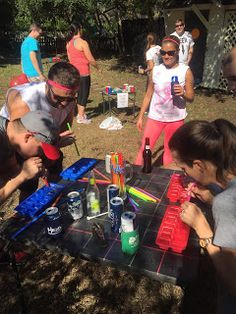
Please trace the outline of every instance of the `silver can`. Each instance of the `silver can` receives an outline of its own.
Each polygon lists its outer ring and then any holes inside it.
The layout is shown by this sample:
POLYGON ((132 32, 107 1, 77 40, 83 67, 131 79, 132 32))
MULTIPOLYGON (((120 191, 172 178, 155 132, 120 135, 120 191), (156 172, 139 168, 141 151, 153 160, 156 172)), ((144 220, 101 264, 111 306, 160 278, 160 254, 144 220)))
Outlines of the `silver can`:
POLYGON ((68 210, 69 212, 74 220, 75 220, 79 219, 83 217, 83 212, 82 203, 80 195, 81 194, 77 191, 73 191, 67 194, 68 202, 67 200, 68 210))
POLYGON ((121 228, 123 232, 131 232, 135 230, 137 226, 136 215, 135 213, 130 211, 125 211, 127 212, 122 213, 121 218, 121 228))
POLYGON ((108 213, 108 217, 111 218, 110 202, 112 198, 117 197, 115 196, 119 196, 119 188, 118 186, 114 184, 110 184, 109 186, 108 184, 107 191, 107 203, 108 213))

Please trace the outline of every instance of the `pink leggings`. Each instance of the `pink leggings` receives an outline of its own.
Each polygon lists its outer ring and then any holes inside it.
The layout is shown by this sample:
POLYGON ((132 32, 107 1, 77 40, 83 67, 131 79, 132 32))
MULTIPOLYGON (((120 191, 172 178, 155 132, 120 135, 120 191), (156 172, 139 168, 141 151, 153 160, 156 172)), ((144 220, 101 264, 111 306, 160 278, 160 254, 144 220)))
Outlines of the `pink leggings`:
POLYGON ((170 139, 177 129, 184 124, 184 120, 182 120, 174 122, 162 122, 158 121, 148 118, 146 124, 142 140, 142 144, 140 149, 136 158, 135 164, 138 165, 143 165, 143 151, 145 143, 145 138, 149 136, 150 142, 150 146, 151 150, 152 150, 156 142, 160 136, 163 130, 164 130, 164 147, 163 164, 166 165, 172 162, 172 157, 168 145, 170 139))

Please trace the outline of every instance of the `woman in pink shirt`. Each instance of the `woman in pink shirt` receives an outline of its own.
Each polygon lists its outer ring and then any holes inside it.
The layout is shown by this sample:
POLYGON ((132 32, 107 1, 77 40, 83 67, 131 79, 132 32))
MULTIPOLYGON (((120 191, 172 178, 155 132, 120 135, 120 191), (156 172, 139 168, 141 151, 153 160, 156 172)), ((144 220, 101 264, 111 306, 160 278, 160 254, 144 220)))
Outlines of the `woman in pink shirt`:
POLYGON ((77 123, 82 123, 87 124, 92 121, 86 117, 85 110, 89 94, 91 81, 90 74, 90 64, 98 69, 98 66, 90 50, 88 42, 82 39, 82 25, 79 23, 73 23, 70 27, 67 46, 66 45, 68 58, 71 64, 75 66, 78 70, 80 74, 80 88, 78 92, 78 108, 77 123))
POLYGON ((163 63, 154 67, 148 83, 148 86, 139 115, 137 123, 137 127, 140 132, 142 131, 144 114, 150 102, 150 107, 148 116, 144 131, 142 144, 138 153, 135 164, 140 165, 144 164, 142 154, 146 137, 150 138, 150 148, 152 149, 163 131, 164 133, 164 147, 163 164, 166 165, 172 162, 172 158, 168 144, 169 140, 173 134, 184 122, 187 115, 186 108, 186 102, 192 102, 194 98, 193 79, 192 73, 189 67, 183 64, 179 64, 179 50, 180 40, 175 36, 171 35, 165 37, 162 41, 162 46, 160 50, 160 54, 162 58, 163 63), (173 77, 177 77, 178 81, 171 89, 171 82, 173 77))

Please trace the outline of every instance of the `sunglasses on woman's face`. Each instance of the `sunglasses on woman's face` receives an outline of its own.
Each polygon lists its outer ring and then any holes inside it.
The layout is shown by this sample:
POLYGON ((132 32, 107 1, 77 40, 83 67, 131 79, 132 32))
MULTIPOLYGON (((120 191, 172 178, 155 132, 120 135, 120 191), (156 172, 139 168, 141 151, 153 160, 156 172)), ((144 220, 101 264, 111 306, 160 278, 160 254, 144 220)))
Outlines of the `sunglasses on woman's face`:
POLYGON ((167 54, 169 56, 174 56, 176 52, 176 50, 165 51, 161 49, 160 52, 161 56, 165 56, 167 54))

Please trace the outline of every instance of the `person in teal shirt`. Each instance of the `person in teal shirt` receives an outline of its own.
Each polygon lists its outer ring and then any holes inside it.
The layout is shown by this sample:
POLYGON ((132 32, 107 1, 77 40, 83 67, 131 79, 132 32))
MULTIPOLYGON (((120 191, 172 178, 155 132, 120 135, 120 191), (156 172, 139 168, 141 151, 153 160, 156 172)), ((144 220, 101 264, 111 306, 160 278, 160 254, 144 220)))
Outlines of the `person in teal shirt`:
POLYGON ((21 61, 22 69, 23 73, 27 75, 29 82, 41 81, 45 80, 45 76, 43 74, 43 69, 42 64, 39 44, 38 39, 41 35, 42 33, 42 29, 40 25, 35 23, 33 23, 30 27, 30 31, 29 35, 25 38, 21 46, 21 61))

